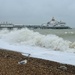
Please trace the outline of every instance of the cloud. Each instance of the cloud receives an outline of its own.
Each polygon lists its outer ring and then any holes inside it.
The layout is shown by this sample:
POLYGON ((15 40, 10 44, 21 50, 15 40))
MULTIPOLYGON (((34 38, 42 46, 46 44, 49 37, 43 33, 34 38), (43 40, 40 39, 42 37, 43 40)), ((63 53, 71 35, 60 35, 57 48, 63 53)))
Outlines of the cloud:
POLYGON ((69 23, 70 24, 72 23, 74 26, 75 22, 72 20, 70 19, 75 19, 75 14, 74 16, 75 10, 75 0, 0 0, 0 20, 3 21, 11 21, 15 23, 19 23, 30 24, 41 24, 41 23, 49 21, 53 16, 56 17, 56 18, 61 20, 62 19, 69 23))

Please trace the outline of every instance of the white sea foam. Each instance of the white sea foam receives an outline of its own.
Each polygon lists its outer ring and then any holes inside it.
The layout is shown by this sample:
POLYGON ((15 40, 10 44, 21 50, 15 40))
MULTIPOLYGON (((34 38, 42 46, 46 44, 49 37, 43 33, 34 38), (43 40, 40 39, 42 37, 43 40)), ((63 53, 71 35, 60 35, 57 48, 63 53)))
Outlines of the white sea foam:
POLYGON ((65 32, 65 34, 75 34, 74 32, 65 32))
POLYGON ((55 50, 69 50, 69 46, 70 47, 74 48, 71 42, 69 41, 64 40, 64 39, 59 37, 55 35, 49 34, 51 35, 43 35, 37 32, 31 31, 33 30, 26 29, 23 29, 19 30, 14 30, 10 32, 11 31, 5 30, 7 31, 2 31, 2 35, 0 36, 1 38, 2 39, 7 42, 11 44, 20 45, 25 45, 38 46, 47 48, 51 48, 55 50))

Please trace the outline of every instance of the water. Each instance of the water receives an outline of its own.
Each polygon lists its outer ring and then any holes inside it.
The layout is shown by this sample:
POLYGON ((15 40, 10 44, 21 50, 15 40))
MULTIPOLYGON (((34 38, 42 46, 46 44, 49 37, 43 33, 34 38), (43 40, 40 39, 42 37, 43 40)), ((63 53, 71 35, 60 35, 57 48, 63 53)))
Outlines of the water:
POLYGON ((46 35, 53 34, 63 38, 64 40, 68 40, 72 42, 74 42, 75 40, 75 29, 34 29, 35 32, 40 32, 38 33, 46 35))
POLYGON ((28 45, 36 47, 36 46, 41 47, 48 49, 50 48, 54 50, 58 50, 62 51, 71 49, 72 47, 74 50, 75 46, 75 41, 74 43, 75 39, 74 41, 75 35, 75 31, 74 33, 75 29, 65 29, 67 30, 61 29, 62 30, 56 29, 57 30, 53 29, 38 29, 30 30, 26 28, 25 29, 17 30, 10 30, 12 31, 6 30, 1 30, 0 33, 0 40, 5 41, 3 42, 8 42, 9 44, 16 45, 28 45))

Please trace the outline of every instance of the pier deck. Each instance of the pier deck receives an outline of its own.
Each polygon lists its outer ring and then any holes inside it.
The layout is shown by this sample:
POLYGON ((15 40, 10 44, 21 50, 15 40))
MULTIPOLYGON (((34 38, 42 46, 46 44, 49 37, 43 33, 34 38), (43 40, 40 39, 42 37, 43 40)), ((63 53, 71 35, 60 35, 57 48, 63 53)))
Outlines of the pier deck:
POLYGON ((60 27, 55 26, 49 27, 51 26, 47 26, 35 25, 0 25, 0 29, 6 28, 10 30, 15 29, 15 28, 18 29, 26 28, 33 29, 39 29, 37 28, 42 29, 70 29, 70 27, 66 26, 62 26, 64 27, 60 26, 60 27))

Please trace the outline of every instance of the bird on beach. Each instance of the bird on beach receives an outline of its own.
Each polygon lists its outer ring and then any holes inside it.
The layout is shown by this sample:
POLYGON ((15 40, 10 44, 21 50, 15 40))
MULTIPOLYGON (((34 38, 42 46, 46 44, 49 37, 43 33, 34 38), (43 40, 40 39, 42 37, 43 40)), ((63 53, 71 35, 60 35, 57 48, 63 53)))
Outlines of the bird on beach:
POLYGON ((26 58, 25 60, 23 60, 17 63, 20 64, 26 64, 27 62, 26 58))
POLYGON ((26 64, 29 59, 29 58, 31 54, 27 53, 22 53, 22 55, 25 54, 23 55, 27 54, 27 56, 28 54, 27 59, 23 60, 17 63, 20 64, 26 64))

